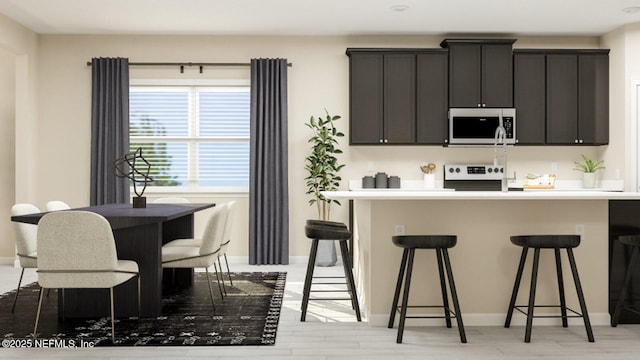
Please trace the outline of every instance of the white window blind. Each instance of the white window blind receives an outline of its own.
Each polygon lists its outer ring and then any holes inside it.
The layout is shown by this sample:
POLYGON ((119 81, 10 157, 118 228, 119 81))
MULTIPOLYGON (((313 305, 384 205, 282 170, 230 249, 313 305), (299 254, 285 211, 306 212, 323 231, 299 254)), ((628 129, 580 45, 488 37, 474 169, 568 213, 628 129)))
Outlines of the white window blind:
POLYGON ((194 190, 247 191, 249 180, 249 98, 250 94, 248 86, 130 86, 130 140, 131 152, 141 146, 144 156, 151 164, 150 176, 155 180, 150 186, 175 187, 194 190))

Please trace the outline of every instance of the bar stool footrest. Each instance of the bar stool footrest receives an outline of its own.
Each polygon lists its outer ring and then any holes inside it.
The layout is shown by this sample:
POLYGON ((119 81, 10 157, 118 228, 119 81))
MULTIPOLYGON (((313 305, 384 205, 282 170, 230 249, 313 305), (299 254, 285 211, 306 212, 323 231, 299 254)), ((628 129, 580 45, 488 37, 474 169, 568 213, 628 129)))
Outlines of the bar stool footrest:
MULTIPOLYGON (((584 315, 568 307, 565 309, 577 315, 567 315, 566 318, 583 318, 584 315)), ((560 315, 533 315, 532 318, 564 318, 564 316, 560 315)), ((526 316, 528 313, 520 308, 524 308, 528 309, 528 305, 517 305, 513 308, 526 316)), ((534 308, 540 307, 549 308, 561 308, 561 305, 535 305, 534 308)))

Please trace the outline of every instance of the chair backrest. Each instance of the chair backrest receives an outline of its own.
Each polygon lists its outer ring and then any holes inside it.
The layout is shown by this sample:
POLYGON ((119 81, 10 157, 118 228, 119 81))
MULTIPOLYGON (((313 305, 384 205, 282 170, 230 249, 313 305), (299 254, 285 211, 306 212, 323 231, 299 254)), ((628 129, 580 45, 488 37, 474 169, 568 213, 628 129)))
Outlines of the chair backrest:
MULTIPOLYGON (((32 224, 13 222, 13 226, 15 235, 16 248, 19 255, 27 255, 35 253, 37 249, 37 238, 38 226, 32 224)), ((27 214, 40 213, 40 209, 34 205, 26 203, 19 203, 12 206, 11 211, 12 216, 27 215, 27 214)), ((19 256, 22 267, 26 266, 23 262, 23 258, 19 256)))
POLYGON ((153 203, 178 203, 176 204, 183 203, 187 203, 191 202, 188 199, 180 197, 163 197, 153 200, 153 203))
POLYGON ((80 270, 112 270, 117 268, 117 253, 112 230, 108 221, 102 216, 95 213, 83 211, 60 211, 47 214, 40 219, 37 239, 38 255, 38 266, 39 270, 75 271, 80 270))
POLYGON ((227 217, 228 209, 226 204, 216 205, 216 206, 210 216, 205 227, 202 239, 202 242, 199 253, 201 255, 211 254, 220 248, 224 231, 224 225, 227 217))
POLYGON ((47 202, 46 207, 47 211, 53 211, 66 210, 71 208, 68 204, 62 201, 53 200, 55 201, 51 201, 47 202))
POLYGON ((227 244, 231 239, 231 233, 233 224, 236 201, 231 201, 226 203, 227 209, 227 218, 225 222, 224 231, 223 233, 222 244, 227 244))

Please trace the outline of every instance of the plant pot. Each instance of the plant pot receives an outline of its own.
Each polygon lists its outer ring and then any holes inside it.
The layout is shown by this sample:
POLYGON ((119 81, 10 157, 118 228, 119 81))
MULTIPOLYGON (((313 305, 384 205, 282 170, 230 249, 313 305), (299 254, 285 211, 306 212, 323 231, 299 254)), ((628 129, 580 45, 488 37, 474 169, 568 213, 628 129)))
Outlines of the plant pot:
POLYGON ((597 187, 596 186, 597 178, 596 173, 586 173, 586 171, 583 175, 583 188, 589 189, 597 187))
POLYGON ((324 241, 319 241, 317 253, 316 258, 316 266, 328 267, 333 266, 337 263, 337 256, 334 241, 322 240, 324 241))
POLYGON ((423 175, 424 179, 424 188, 427 189, 434 189, 435 187, 435 175, 433 174, 425 174, 423 175))

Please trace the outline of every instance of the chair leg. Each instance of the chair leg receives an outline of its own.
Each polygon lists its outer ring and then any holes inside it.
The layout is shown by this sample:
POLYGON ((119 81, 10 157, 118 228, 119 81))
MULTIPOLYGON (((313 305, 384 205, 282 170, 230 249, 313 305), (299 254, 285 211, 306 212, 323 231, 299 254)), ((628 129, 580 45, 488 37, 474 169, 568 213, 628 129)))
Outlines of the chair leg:
POLYGON ((529 343, 531 338, 532 324, 534 314, 535 298, 539 260, 540 254, 540 248, 534 248, 534 255, 532 271, 531 280, 528 308, 527 317, 525 336, 525 342, 529 343))
POLYGON ((17 287, 16 293, 14 299, 11 312, 14 313, 14 311, 18 296, 20 289, 20 287, 24 272, 24 268, 22 268, 21 273, 17 287))
POLYGON ((510 302, 508 309, 505 323, 504 327, 509 329, 514 309, 519 289, 524 268, 526 260, 528 249, 527 247, 523 247, 519 264, 517 272, 514 286, 510 302))
POLYGON ((306 318, 306 314, 308 305, 313 274, 316 258, 319 239, 313 239, 310 252, 304 286, 302 303, 301 308, 301 321, 304 322, 306 318))
POLYGON ((400 267, 394 298, 391 309, 389 321, 388 328, 393 328, 394 323, 398 305, 399 298, 405 273, 409 250, 405 248, 403 251, 403 254, 401 262, 400 267))
POLYGON ((210 296, 213 309, 214 313, 216 311, 216 307, 215 307, 213 290, 211 285, 211 281, 209 273, 208 268, 205 267, 206 277, 207 275, 207 281, 209 288, 210 296))
POLYGON ((216 272, 216 277, 218 284, 218 288, 219 286, 223 299, 227 294, 226 289, 222 272, 222 267, 218 259, 219 270, 214 260, 214 268, 216 272))
POLYGON ((560 304, 562 319, 562 326, 566 328, 568 325, 567 311, 564 288, 562 267, 560 249, 556 247, 554 250, 555 254, 557 275, 558 281, 559 292, 560 304))
POLYGON ((443 266, 442 253, 441 255, 440 249, 436 249, 436 254, 438 265, 439 273, 441 288, 443 303, 445 317, 447 329, 452 327, 451 320, 451 315, 449 309, 448 295, 447 294, 445 278, 443 266))
POLYGON ((415 252, 415 249, 409 249, 408 263, 405 277, 404 286, 404 290, 403 294, 399 324, 396 342, 398 343, 402 343, 405 322, 407 310, 411 279, 415 252))
POLYGON ((139 274, 138 273, 137 280, 137 290, 138 312, 138 321, 140 321, 141 315, 141 279, 139 274))
POLYGON ((447 249, 441 249, 449 281, 449 285, 451 293, 452 301, 454 305, 454 309, 456 314, 457 325, 458 327, 461 340, 462 344, 467 342, 463 323, 462 316, 459 304, 453 275, 449 257, 447 249))
POLYGON ((37 334, 37 329, 40 315, 41 311, 42 302, 43 298, 43 294, 42 287, 40 287, 38 302, 38 306, 37 311, 34 328, 33 335, 32 333, 33 338, 36 338, 37 334))
POLYGON ((115 330, 114 332, 115 326, 114 307, 113 287, 111 287, 110 290, 110 301, 111 321, 111 331, 112 343, 115 344, 115 330))
POLYGON ((577 294, 581 309, 582 315, 584 322, 589 342, 594 342, 594 338, 592 330, 584 297, 583 291, 581 285, 573 252, 571 248, 567 248, 567 251, 576 289, 577 294))
POLYGON ((225 252, 224 257, 228 276, 231 287, 233 287, 233 284, 231 275, 229 265, 229 263, 225 252))
POLYGON ((64 289, 60 289, 61 297, 61 309, 62 317, 63 321, 66 320, 65 297, 65 289, 63 288, 64 289))
POLYGON ((639 247, 633 247, 633 249, 629 264, 627 269, 622 288, 621 288, 619 296, 612 319, 611 324, 612 327, 616 327, 618 324, 620 315, 625 299, 626 295, 632 276, 639 249, 639 247))
POLYGON ((341 240, 340 243, 342 261, 347 282, 347 284, 351 297, 352 306, 355 311, 357 320, 359 323, 361 320, 361 316, 357 294, 355 282, 353 275, 349 257, 349 253, 346 240, 341 240))

